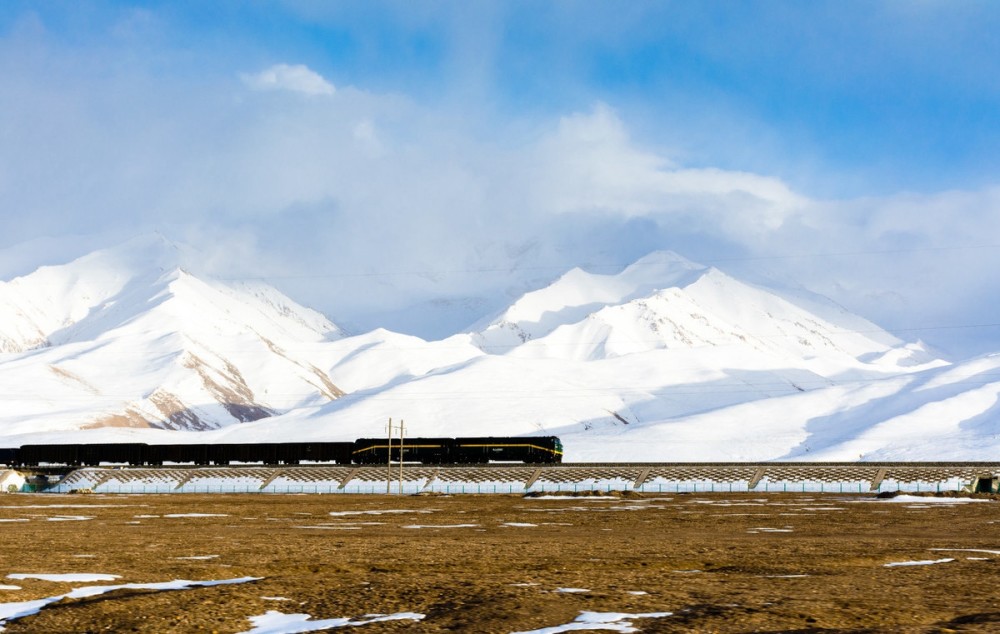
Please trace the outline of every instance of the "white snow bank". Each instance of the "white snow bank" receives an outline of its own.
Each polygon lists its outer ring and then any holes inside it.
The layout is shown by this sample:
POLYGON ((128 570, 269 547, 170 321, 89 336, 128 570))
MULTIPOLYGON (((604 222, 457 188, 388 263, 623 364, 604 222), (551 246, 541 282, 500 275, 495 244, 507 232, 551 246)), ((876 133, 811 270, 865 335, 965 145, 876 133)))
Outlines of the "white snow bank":
POLYGON ((382 614, 370 614, 358 620, 347 618, 337 618, 312 621, 309 614, 286 614, 273 610, 267 612, 263 615, 248 617, 254 628, 241 634, 294 634, 318 631, 344 627, 352 627, 379 622, 401 620, 420 621, 426 616, 418 613, 406 612, 386 615, 382 614))
POLYGON ((528 631, 515 632, 511 634, 559 634, 564 632, 604 630, 628 633, 639 632, 640 630, 632 625, 631 619, 664 618, 674 615, 670 612, 659 612, 631 614, 627 613, 601 613, 584 611, 572 623, 528 631))

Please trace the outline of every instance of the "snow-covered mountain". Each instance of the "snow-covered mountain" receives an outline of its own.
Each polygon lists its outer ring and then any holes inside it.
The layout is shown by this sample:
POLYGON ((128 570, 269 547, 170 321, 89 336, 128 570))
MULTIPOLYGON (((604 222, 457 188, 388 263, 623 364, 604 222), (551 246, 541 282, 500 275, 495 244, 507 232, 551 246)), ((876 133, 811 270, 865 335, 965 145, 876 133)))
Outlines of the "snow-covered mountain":
POLYGON ((342 337, 340 330, 320 314, 300 306, 266 285, 202 280, 181 269, 179 249, 159 236, 145 236, 113 249, 99 251, 64 265, 47 267, 0 285, 0 344, 5 352, 0 363, 0 382, 5 388, 4 434, 79 428, 125 427, 203 430, 268 417, 300 406, 334 400, 344 394, 321 368, 326 362, 315 345, 342 337))
POLYGON ((575 269, 452 337, 432 342, 382 329, 349 337, 320 314, 302 307, 269 286, 204 279, 186 271, 184 251, 154 235, 0 284, 0 378, 6 403, 0 414, 0 444, 89 440, 211 441, 344 440, 383 434, 388 417, 405 420, 409 436, 558 434, 571 461, 993 459, 1000 447, 998 355, 952 365, 915 342, 906 342, 819 296, 751 285, 668 252, 653 253, 614 275, 599 275, 575 269))

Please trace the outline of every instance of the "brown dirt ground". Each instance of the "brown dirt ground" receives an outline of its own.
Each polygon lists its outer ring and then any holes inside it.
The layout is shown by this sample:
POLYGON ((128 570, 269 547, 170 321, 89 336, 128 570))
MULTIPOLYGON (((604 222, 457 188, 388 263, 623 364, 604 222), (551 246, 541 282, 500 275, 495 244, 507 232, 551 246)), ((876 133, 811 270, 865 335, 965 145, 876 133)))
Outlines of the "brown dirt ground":
POLYGON ((258 582, 166 592, 131 590, 50 605, 38 614, 6 623, 6 634, 29 632, 243 632, 253 628, 248 617, 274 610, 326 619, 380 613, 419 612, 425 620, 377 623, 350 629, 361 632, 436 632, 509 633, 567 624, 584 611, 637 613, 672 612, 675 616, 631 620, 643 632, 1000 632, 997 586, 1000 579, 1000 504, 994 501, 948 505, 892 503, 859 496, 788 494, 684 494, 546 499, 502 496, 192 495, 0 495, 0 519, 30 520, 0 523, 0 584, 21 586, 21 590, 0 590, 0 604, 52 596, 89 584, 6 579, 12 573, 110 573, 122 578, 107 584, 262 577, 258 582), (886 563, 953 558, 951 563, 885 568, 886 563), (56 516, 85 516, 87 520, 48 521, 56 516), (201 517, 166 517, 189 513, 215 514, 201 517))

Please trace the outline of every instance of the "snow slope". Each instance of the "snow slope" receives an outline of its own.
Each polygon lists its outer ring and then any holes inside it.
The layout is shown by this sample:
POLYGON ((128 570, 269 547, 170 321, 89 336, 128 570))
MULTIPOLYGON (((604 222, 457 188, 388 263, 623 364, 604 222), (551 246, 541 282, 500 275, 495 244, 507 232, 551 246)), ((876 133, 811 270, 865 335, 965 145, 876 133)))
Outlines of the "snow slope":
POLYGON ((944 460, 994 459, 1000 446, 1000 425, 995 423, 1000 391, 1000 356, 989 356, 955 365, 934 357, 917 342, 905 342, 827 300, 802 293, 791 295, 743 282, 670 253, 654 253, 613 276, 573 270, 464 332, 435 342, 379 329, 349 337, 326 319, 262 284, 235 284, 199 278, 178 266, 177 248, 155 236, 90 255, 68 264, 44 268, 0 286, 0 338, 8 352, 0 355, 0 378, 6 406, 0 412, 0 443, 146 440, 151 442, 341 440, 383 435, 388 418, 405 420, 409 436, 558 434, 571 461, 944 460))

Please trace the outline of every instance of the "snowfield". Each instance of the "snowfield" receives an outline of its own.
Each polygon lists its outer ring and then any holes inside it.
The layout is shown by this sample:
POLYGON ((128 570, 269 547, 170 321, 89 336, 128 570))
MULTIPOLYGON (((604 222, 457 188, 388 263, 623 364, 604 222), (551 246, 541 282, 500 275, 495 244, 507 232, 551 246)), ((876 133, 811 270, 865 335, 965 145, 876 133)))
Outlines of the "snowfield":
POLYGON ((408 436, 557 435, 564 441, 566 462, 825 460, 829 461, 994 460, 1000 447, 1000 426, 997 422, 1000 354, 952 364, 915 341, 906 342, 819 296, 753 286, 669 252, 653 253, 614 275, 599 275, 576 269, 457 334, 436 342, 381 329, 353 335, 263 283, 232 283, 200 277, 188 268, 186 250, 157 236, 144 237, 0 284, 0 380, 5 387, 5 406, 0 413, 0 446, 54 442, 258 442, 350 439, 384 435, 387 419, 405 420, 408 436))

